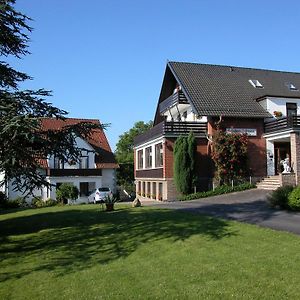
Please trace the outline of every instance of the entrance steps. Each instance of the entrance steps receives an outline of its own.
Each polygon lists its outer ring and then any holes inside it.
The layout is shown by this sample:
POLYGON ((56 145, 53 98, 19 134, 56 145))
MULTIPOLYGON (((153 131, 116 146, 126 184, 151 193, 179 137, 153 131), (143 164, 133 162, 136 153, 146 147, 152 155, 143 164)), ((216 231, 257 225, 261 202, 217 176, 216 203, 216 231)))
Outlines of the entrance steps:
POLYGON ((258 189, 272 190, 276 190, 277 188, 281 186, 280 181, 279 175, 275 175, 277 176, 269 176, 264 178, 259 182, 256 185, 258 189))

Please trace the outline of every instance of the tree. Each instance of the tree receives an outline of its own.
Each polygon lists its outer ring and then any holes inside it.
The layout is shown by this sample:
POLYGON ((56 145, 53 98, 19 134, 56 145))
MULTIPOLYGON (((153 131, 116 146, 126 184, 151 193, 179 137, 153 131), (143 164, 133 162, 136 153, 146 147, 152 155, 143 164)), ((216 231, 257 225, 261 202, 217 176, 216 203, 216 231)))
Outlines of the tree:
POLYGON ((195 153, 196 143, 194 135, 191 131, 187 137, 182 136, 178 137, 174 145, 174 181, 177 191, 183 194, 187 194, 191 193, 194 184, 196 179, 195 172, 195 153))
MULTIPOLYGON (((5 180, 0 181, 0 186, 10 179, 16 190, 32 192, 36 188, 50 185, 45 179, 45 175, 38 171, 40 168, 40 159, 46 158, 51 155, 66 159, 77 160, 82 150, 77 148, 75 142, 76 136, 80 135, 85 137, 89 135, 92 129, 99 126, 89 123, 81 123, 70 126, 66 126, 60 131, 48 131, 41 129, 41 118, 48 117, 52 117, 64 119, 67 114, 64 110, 60 109, 45 101, 45 97, 50 96, 51 92, 41 89, 36 91, 30 90, 19 90, 19 83, 31 79, 29 75, 15 70, 7 63, 1 60, 0 65, 0 172, 5 174, 5 180)), ((25 15, 19 12, 14 9, 15 0, 0 0, 0 57, 5 58, 9 56, 13 56, 20 59, 25 55, 29 54, 27 43, 29 39, 28 34, 33 30, 27 23, 32 20, 25 15)))
POLYGON ((61 201, 63 203, 67 203, 67 200, 76 200, 79 194, 79 191, 77 187, 72 184, 68 183, 62 183, 56 192, 56 197, 57 201, 61 201))
POLYGON ((142 121, 137 121, 134 125, 130 130, 125 132, 119 136, 119 140, 116 146, 115 154, 118 164, 119 162, 120 167, 117 171, 117 184, 133 190, 134 172, 134 138, 150 129, 153 125, 152 120, 146 123, 142 121))

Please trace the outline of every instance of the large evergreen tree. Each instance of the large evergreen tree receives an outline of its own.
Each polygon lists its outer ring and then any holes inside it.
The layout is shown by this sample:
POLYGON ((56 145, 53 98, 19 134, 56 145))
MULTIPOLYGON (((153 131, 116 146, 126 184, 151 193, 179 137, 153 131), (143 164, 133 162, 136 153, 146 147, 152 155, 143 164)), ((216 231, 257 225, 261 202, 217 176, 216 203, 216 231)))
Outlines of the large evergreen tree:
POLYGON ((67 126, 62 130, 58 132, 48 131, 43 130, 40 125, 40 118, 47 117, 52 117, 64 119, 67 113, 66 111, 60 109, 45 101, 45 97, 49 96, 51 92, 40 89, 36 91, 30 90, 20 90, 18 84, 31 78, 25 73, 17 71, 4 61, 6 57, 13 56, 17 58, 21 58, 25 55, 29 54, 28 47, 29 33, 33 30, 28 24, 32 19, 14 9, 15 0, 0 0, 0 113, 0 174, 5 172, 5 180, 0 181, 0 185, 4 184, 8 179, 12 182, 16 189, 30 192, 34 189, 48 184, 43 174, 37 171, 40 167, 40 159, 53 155, 63 158, 76 160, 80 154, 81 150, 76 147, 74 138, 78 135, 87 136, 96 125, 88 123, 82 123, 72 126, 67 126))
POLYGON ((194 184, 196 179, 195 172, 195 157, 196 143, 194 135, 191 131, 187 137, 182 136, 178 137, 174 145, 174 181, 177 191, 183 194, 188 194, 192 192, 192 188, 194 184))

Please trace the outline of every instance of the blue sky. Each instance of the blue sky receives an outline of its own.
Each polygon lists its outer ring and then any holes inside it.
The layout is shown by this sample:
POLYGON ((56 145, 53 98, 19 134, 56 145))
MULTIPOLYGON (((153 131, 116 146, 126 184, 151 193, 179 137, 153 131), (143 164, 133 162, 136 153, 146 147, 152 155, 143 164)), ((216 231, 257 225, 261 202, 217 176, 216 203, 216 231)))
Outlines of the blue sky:
POLYGON ((106 132, 113 150, 118 140, 119 135, 131 128, 135 122, 140 120, 147 121, 153 119, 167 60, 195 62, 271 69, 300 72, 300 44, 299 40, 300 22, 300 1, 283 1, 275 0, 255 1, 228 1, 176 0, 169 1, 159 0, 91 0, 87 1, 71 0, 17 0, 16 8, 34 19, 30 47, 31 55, 24 57, 21 61, 9 60, 14 66, 32 76, 34 80, 25 84, 26 88, 44 88, 53 90, 53 96, 49 101, 59 107, 68 111, 70 117, 87 118, 96 118, 105 123, 112 123, 106 132))

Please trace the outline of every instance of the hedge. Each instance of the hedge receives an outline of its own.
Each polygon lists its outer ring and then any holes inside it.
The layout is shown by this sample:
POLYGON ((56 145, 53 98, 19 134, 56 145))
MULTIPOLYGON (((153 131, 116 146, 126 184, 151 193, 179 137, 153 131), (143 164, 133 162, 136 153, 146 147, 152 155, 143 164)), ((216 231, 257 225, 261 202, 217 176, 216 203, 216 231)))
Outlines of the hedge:
POLYGON ((211 190, 204 192, 200 192, 182 196, 178 199, 181 201, 187 201, 202 198, 213 196, 230 193, 240 191, 256 188, 255 184, 246 183, 235 186, 231 187, 233 186, 224 185, 220 186, 213 190, 211 190))

